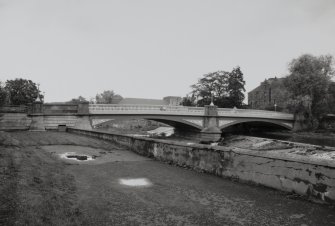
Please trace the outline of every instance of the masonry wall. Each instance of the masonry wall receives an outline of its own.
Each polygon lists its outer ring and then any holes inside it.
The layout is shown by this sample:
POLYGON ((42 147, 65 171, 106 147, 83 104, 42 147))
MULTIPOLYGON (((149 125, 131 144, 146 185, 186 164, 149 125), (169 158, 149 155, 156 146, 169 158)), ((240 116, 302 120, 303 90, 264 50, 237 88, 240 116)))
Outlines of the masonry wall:
MULTIPOLYGON (((26 113, 0 113, 0 130, 8 131, 13 130, 29 130, 32 120, 26 113)), ((66 116, 54 116, 48 115, 50 116, 44 116, 44 125, 47 130, 53 130, 58 129, 58 125, 65 125, 70 128, 75 126, 75 124, 79 117, 70 115, 66 116)))
POLYGON ((251 182, 284 191, 293 192, 326 202, 335 203, 335 164, 331 161, 319 161, 311 160, 304 156, 296 158, 283 154, 269 154, 264 152, 247 150, 228 147, 222 147, 196 144, 192 145, 188 145, 180 142, 139 137, 115 134, 110 134, 94 131, 89 131, 74 129, 68 129, 69 132, 98 138, 110 141, 117 144, 125 147, 139 154, 153 158, 161 161, 168 162, 181 166, 189 167, 195 170, 210 173, 218 176, 232 178, 247 182, 251 182))
POLYGON ((10 131, 11 130, 28 130, 31 123, 31 118, 26 115, 28 114, 24 113, 0 113, 0 130, 10 131))
POLYGON ((49 130, 58 129, 58 126, 61 125, 65 125, 68 127, 74 127, 78 117, 76 116, 72 116, 68 115, 70 116, 44 116, 44 123, 45 129, 49 130))

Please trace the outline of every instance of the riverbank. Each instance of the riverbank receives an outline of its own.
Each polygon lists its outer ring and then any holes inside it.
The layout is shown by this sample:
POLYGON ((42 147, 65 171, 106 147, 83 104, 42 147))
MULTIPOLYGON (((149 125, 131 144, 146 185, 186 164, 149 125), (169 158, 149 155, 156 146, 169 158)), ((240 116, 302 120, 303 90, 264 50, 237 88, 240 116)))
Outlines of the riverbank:
POLYGON ((169 165, 140 156, 105 140, 59 132, 16 132, 6 133, 0 132, 0 225, 126 225, 281 225, 330 225, 335 224, 335 212, 332 206, 322 205, 308 202, 293 195, 262 187, 243 184, 213 176, 169 165), (83 152, 89 155, 97 155, 96 160, 84 162, 61 159, 59 154, 69 151, 83 152), (126 183, 128 179, 141 179, 145 182, 143 186, 133 186, 126 183))
MULTIPOLYGON (((133 151, 138 154, 180 166, 215 175, 226 178, 231 178, 246 182, 262 185, 283 191, 292 192, 323 202, 334 203, 335 199, 334 175, 335 163, 331 155, 329 159, 330 152, 320 147, 313 148, 313 156, 308 154, 312 148, 302 144, 294 144, 289 148, 279 148, 276 150, 268 150, 264 148, 261 150, 246 149, 232 146, 220 146, 216 144, 207 145, 182 142, 178 141, 149 138, 92 131, 75 129, 68 129, 70 133, 78 134, 107 140, 133 151)), ((263 147, 264 142, 260 142, 259 147, 263 147)))
POLYGON ((294 142, 304 143, 309 144, 322 146, 326 146, 335 147, 335 133, 334 133, 322 131, 318 132, 269 132, 257 133, 253 133, 252 136, 268 138, 294 142))

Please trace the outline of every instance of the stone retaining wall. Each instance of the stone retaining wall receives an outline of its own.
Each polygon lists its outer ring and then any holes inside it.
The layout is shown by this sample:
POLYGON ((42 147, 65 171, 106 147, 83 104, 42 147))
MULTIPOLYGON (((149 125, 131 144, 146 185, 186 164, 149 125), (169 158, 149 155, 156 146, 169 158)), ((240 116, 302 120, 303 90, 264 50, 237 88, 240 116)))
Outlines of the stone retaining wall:
POLYGON ((0 113, 0 130, 8 131, 13 130, 28 130, 32 120, 30 119, 32 118, 28 117, 26 113, 0 113))
POLYGON ((81 130, 69 128, 67 132, 104 139, 125 147, 139 154, 153 158, 161 161, 170 162, 179 166, 185 166, 196 170, 213 174, 218 176, 227 177, 258 184, 288 192, 294 192, 301 195, 307 196, 312 199, 316 199, 330 203, 335 203, 335 165, 333 160, 314 160, 304 156, 299 156, 293 157, 282 153, 278 154, 270 154, 263 151, 254 151, 230 147, 224 147, 196 144, 188 145, 181 142, 123 135, 93 131, 81 130))

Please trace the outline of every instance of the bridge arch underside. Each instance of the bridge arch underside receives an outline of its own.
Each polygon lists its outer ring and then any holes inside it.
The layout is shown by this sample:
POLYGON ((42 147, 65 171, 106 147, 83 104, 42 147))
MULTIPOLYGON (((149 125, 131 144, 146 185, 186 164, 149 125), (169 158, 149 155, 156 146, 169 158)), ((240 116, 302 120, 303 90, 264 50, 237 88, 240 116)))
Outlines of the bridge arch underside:
POLYGON ((268 119, 226 119, 221 121, 224 121, 220 123, 220 129, 225 132, 237 132, 242 131, 240 132, 260 131, 266 131, 287 130, 292 130, 293 128, 293 123, 288 121, 268 119))
POLYGON ((200 125, 201 118, 197 118, 187 117, 186 121, 183 117, 173 116, 171 117, 167 116, 145 115, 130 115, 122 116, 113 115, 109 116, 90 116, 91 120, 98 119, 110 119, 110 121, 115 121, 115 122, 135 119, 139 119, 150 120, 166 124, 173 127, 178 130, 187 131, 193 131, 198 132, 202 130, 203 129, 202 125, 200 125), (192 123, 196 121, 198 124, 192 123))

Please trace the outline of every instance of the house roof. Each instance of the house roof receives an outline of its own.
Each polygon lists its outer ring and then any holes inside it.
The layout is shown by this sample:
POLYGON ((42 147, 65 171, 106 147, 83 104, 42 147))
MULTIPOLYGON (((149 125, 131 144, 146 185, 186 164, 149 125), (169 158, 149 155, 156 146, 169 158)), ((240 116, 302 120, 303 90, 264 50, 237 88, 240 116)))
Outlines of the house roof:
POLYGON ((135 98, 124 98, 117 104, 125 105, 129 104, 138 105, 167 105, 169 104, 165 101, 160 99, 153 99, 135 98))

